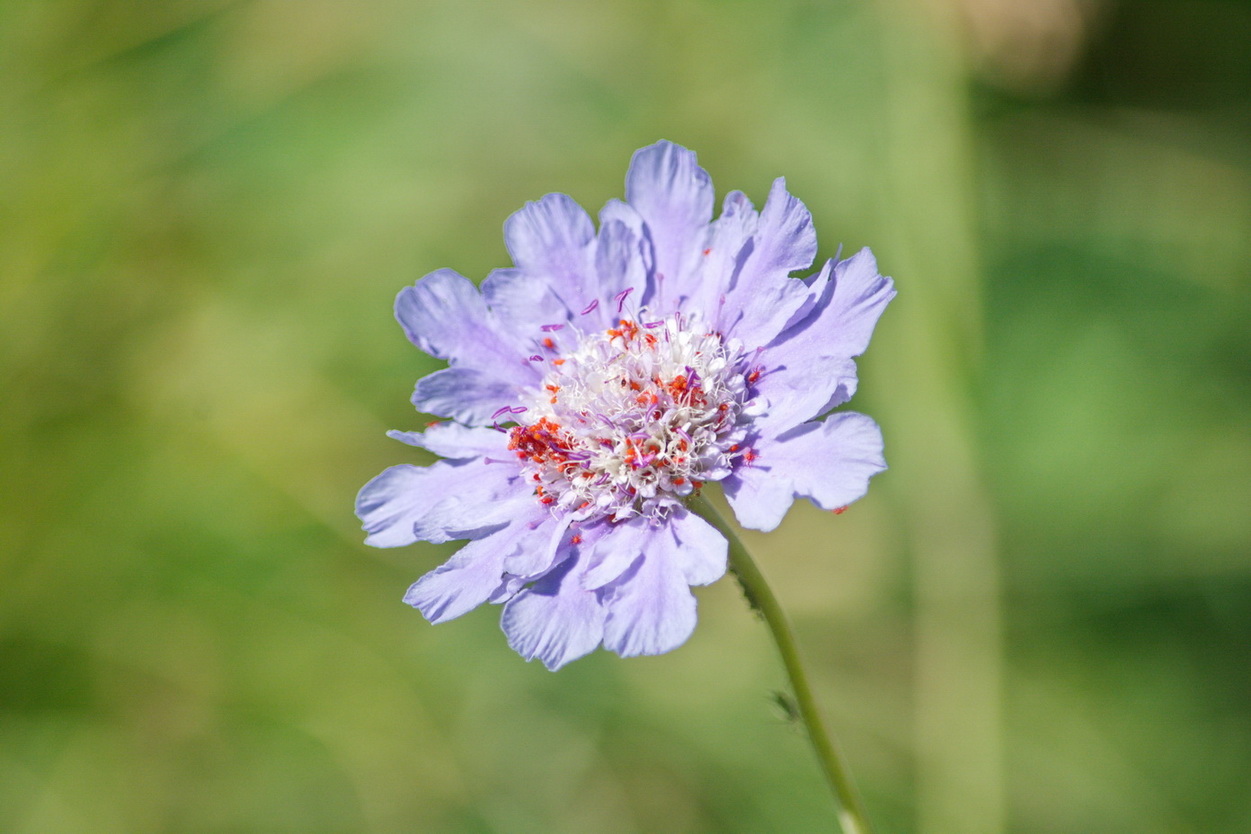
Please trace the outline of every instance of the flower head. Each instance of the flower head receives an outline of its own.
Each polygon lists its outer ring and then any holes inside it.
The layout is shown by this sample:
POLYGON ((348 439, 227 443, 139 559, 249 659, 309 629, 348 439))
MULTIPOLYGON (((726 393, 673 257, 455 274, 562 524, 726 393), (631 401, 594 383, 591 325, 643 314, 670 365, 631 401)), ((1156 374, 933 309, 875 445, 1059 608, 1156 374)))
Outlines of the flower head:
POLYGON ((870 477, 885 468, 880 431, 872 419, 853 412, 828 413, 851 398, 857 384, 855 363, 894 290, 866 248, 847 260, 830 260, 810 278, 793 278, 790 273, 811 267, 817 247, 809 213, 778 178, 759 213, 741 192, 731 192, 713 221, 713 186, 692 152, 665 141, 636 151, 626 181, 626 202, 611 200, 600 213, 600 230, 571 198, 555 193, 527 205, 505 222, 505 238, 516 267, 492 271, 479 289, 453 270, 437 270, 398 294, 395 313, 411 342, 450 365, 418 381, 412 402, 421 411, 449 419, 420 433, 390 432, 390 436, 443 457, 431 466, 396 465, 366 484, 356 501, 370 544, 384 547, 467 538, 463 549, 411 587, 404 599, 437 624, 487 602, 504 603, 502 624, 512 648, 555 669, 601 645, 623 656, 664 653, 683 643, 695 627, 696 603, 689 586, 712 583, 726 571, 727 542, 683 502, 707 482, 719 481, 741 525, 762 530, 776 528, 796 496, 837 511, 864 494, 870 477))

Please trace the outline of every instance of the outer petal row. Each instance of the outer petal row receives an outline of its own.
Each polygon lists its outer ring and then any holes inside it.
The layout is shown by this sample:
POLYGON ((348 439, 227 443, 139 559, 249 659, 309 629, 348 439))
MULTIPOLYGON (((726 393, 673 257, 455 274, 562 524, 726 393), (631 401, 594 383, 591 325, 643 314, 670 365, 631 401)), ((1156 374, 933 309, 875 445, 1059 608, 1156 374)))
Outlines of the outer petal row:
POLYGON ((578 580, 582 557, 575 556, 530 587, 520 592, 506 604, 501 620, 501 624, 510 646, 527 660, 539 658, 549 670, 554 670, 594 650, 601 643, 606 612, 600 603, 598 591, 584 589, 578 580))
MULTIPOLYGON (((559 541, 552 521, 533 510, 529 514, 522 510, 519 516, 506 526, 482 538, 469 542, 442 566, 426 574, 407 591, 404 601, 420 610, 431 623, 439 623, 462 615, 507 589, 518 576, 514 573, 519 563, 525 563, 537 576, 546 572, 556 558, 559 541)), ((522 575, 521 580, 528 580, 534 576, 522 575)))
POLYGON ((467 545, 442 566, 421 578, 404 597, 434 623, 454 618, 487 601, 508 597, 515 586, 534 581, 509 598, 500 622, 511 646, 528 660, 536 657, 553 670, 603 645, 623 656, 665 653, 684 642, 695 627, 696 602, 689 585, 710 583, 725 573, 727 542, 718 532, 699 517, 682 510, 659 527, 639 518, 620 525, 606 525, 588 539, 595 543, 579 547, 563 536, 564 528, 549 517, 517 521, 467 545))
POLYGON ((396 317, 410 340, 422 350, 438 358, 447 359, 452 367, 431 374, 418 381, 411 400, 419 410, 471 424, 486 424, 500 407, 514 402, 521 387, 538 384, 538 371, 526 362, 523 344, 501 325, 475 286, 453 270, 439 270, 424 277, 398 294, 395 307, 396 317))
POLYGON ((817 250, 817 241, 810 214, 804 204, 787 192, 784 178, 777 178, 747 246, 739 255, 741 266, 730 273, 730 283, 725 292, 725 303, 721 313, 723 329, 747 345, 763 345, 775 338, 808 297, 808 289, 802 281, 790 277, 791 273, 811 266, 817 250))
POLYGON ((538 202, 528 203, 505 222, 506 243, 522 278, 501 278, 483 284, 491 308, 502 313, 522 335, 541 336, 537 329, 546 324, 558 324, 590 315, 589 326, 610 326, 616 311, 612 299, 628 288, 642 296, 647 288, 651 251, 644 237, 643 219, 629 207, 619 203, 605 207, 598 236, 588 215, 567 195, 551 193, 538 202))
POLYGON ((388 436, 407 444, 428 450, 441 457, 453 460, 466 460, 477 457, 504 456, 507 450, 507 438, 500 432, 490 428, 471 427, 452 422, 432 423, 424 432, 405 432, 393 430, 387 432, 388 436))
POLYGON ((468 279, 451 269, 441 269, 422 278, 413 286, 402 289, 396 298, 395 315, 410 340, 422 350, 437 358, 446 359, 453 365, 490 366, 501 361, 514 361, 521 352, 520 347, 495 321, 478 290, 468 279))
POLYGON ((806 424, 776 439, 759 441, 759 457, 752 465, 741 467, 723 482, 726 496, 740 523, 747 528, 769 531, 778 526, 796 497, 809 498, 822 509, 832 510, 846 505, 865 495, 870 477, 886 469, 881 432, 876 423, 866 415, 850 412, 835 413, 823 422, 806 424))
POLYGON ((515 264, 527 274, 543 278, 558 297, 571 309, 577 309, 587 293, 594 290, 595 231, 590 216, 570 197, 563 194, 548 194, 539 201, 528 203, 505 221, 504 233, 506 245, 515 264))
POLYGON ((399 547, 421 541, 438 543, 458 539, 482 537, 524 512, 533 502, 529 490, 521 483, 515 463, 486 464, 480 459, 454 461, 445 459, 427 467, 404 465, 390 467, 363 487, 356 500, 356 511, 367 533, 366 544, 382 547, 399 547))
POLYGON ((766 434, 778 434, 825 413, 850 399, 856 389, 856 369, 852 359, 865 351, 876 322, 895 293, 891 279, 878 274, 873 254, 866 248, 847 260, 829 263, 812 281, 805 304, 786 329, 764 347, 759 359, 763 372, 756 389, 768 404, 768 412, 757 423, 766 434))
POLYGON ((714 191, 710 176, 698 165, 694 152, 670 142, 662 141, 634 152, 626 179, 626 202, 638 212, 645 224, 653 247, 656 283, 645 303, 655 303, 656 299, 670 309, 679 298, 691 295, 695 288, 693 284, 713 211, 714 191))

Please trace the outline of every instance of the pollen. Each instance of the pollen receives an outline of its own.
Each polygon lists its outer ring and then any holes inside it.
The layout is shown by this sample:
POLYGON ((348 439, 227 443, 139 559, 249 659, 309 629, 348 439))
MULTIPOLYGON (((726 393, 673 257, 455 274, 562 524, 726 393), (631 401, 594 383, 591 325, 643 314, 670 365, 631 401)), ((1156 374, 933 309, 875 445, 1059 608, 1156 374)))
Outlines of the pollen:
POLYGON ((738 450, 745 444, 749 420, 751 358, 737 341, 729 341, 693 316, 677 315, 655 322, 644 308, 631 317, 621 317, 614 327, 582 333, 574 326, 533 399, 522 401, 524 418, 509 433, 509 448, 515 452, 540 504, 584 520, 603 516, 617 521, 643 514, 661 520, 706 481, 724 479, 738 463, 753 459, 738 450))

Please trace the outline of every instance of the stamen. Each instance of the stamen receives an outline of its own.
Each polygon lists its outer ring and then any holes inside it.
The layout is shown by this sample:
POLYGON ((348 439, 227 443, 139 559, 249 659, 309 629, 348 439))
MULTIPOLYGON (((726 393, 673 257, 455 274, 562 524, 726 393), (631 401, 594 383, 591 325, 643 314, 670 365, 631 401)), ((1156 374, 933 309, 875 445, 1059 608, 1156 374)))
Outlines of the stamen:
MULTIPOLYGON (((583 518, 602 517, 619 521, 639 515, 660 519, 679 508, 683 499, 708 480, 724 479, 736 464, 754 459, 754 452, 738 451, 748 431, 751 355, 686 315, 652 321, 644 308, 632 318, 621 316, 617 326, 582 334, 575 331, 576 343, 564 345, 530 402, 528 419, 509 431, 509 444, 540 504, 576 512, 583 518)), ((633 287, 614 295, 620 315, 633 287)), ((512 406, 495 414, 518 413, 512 406)))

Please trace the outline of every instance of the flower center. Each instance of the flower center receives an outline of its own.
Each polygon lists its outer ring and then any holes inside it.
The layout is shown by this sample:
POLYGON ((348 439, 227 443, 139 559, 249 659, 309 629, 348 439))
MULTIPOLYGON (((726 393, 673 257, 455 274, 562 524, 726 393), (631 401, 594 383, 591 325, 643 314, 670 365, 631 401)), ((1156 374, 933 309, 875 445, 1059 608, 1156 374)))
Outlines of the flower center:
POLYGON ((607 516, 619 521, 641 513, 662 518, 703 482, 727 477, 736 457, 752 458, 744 442, 751 414, 749 358, 736 341, 728 341, 683 314, 652 322, 644 309, 636 320, 623 317, 617 327, 574 336, 571 351, 560 354, 552 338, 541 341, 550 357, 548 373, 536 398, 523 409, 507 409, 522 418, 510 432, 510 447, 523 462, 523 475, 533 484, 539 502, 575 513, 578 517, 607 516))

